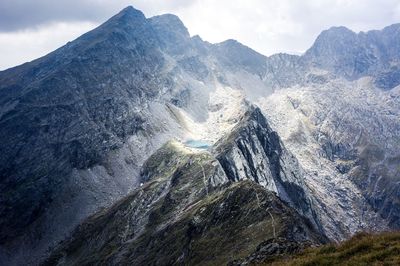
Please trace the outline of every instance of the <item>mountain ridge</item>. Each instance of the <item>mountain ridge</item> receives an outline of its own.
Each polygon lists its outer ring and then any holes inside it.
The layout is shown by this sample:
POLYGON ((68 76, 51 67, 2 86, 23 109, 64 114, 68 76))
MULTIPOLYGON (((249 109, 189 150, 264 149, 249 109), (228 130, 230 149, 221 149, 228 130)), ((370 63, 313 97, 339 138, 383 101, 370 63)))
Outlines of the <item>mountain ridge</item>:
MULTIPOLYGON (((146 162, 143 171, 143 186, 139 188, 122 202, 84 222, 75 232, 47 261, 48 265, 59 264, 82 264, 99 262, 109 264, 125 264, 129 263, 146 264, 211 264, 218 263, 225 264, 234 258, 240 258, 226 246, 236 246, 241 256, 247 255, 258 241, 254 240, 280 236, 307 245, 325 243, 327 238, 320 234, 313 221, 306 217, 298 215, 293 209, 301 209, 297 204, 290 208, 286 200, 280 200, 282 191, 276 194, 262 188, 265 184, 259 180, 253 184, 250 177, 243 176, 233 180, 222 163, 221 157, 228 156, 224 154, 218 155, 220 148, 215 149, 216 158, 206 152, 193 152, 177 143, 167 143, 146 162), (93 234, 99 234, 98 239, 104 237, 111 239, 120 238, 120 229, 105 229, 101 228, 115 225, 102 220, 111 221, 122 213, 124 217, 116 219, 119 227, 125 227, 129 231, 119 245, 123 248, 113 249, 108 240, 101 241, 101 248, 95 243, 81 244, 93 234), (141 212, 135 209, 141 206, 141 194, 150 195, 155 201, 144 201, 151 211, 148 219, 140 218, 136 219, 136 215, 146 212, 146 208, 141 212), (230 232, 247 236, 240 239, 228 236, 220 237, 230 232), (258 221, 253 224, 259 231, 247 227, 253 218, 258 221), (158 182, 166 178, 171 180, 157 186, 158 182), (273 228, 267 227, 263 229, 265 223, 272 223, 273 228), (140 246, 144 241, 147 247, 145 252, 140 246), (159 242, 164 242, 168 249, 161 248, 159 242), (259 215, 248 214, 254 208, 259 215), (208 242, 217 244, 211 250, 208 242), (217 233, 220 240, 213 242, 217 233), (134 229, 140 225, 145 226, 140 229, 134 229), (117 238, 111 234, 119 234, 117 238), (164 203, 157 203, 158 199, 164 203), (266 208, 266 212, 261 211, 266 208)), ((254 109, 245 114, 237 127, 253 131, 249 123, 262 117, 260 109, 254 109)), ((270 128, 264 133, 261 129, 256 132, 266 138, 273 133, 270 128)), ((285 184, 280 184, 289 188, 290 183, 301 176, 295 176, 285 184)), ((273 182, 273 176, 266 174, 264 182, 273 182)), ((277 149, 271 142, 264 145, 273 151, 277 149)), ((269 168, 279 167, 276 161, 271 161, 269 168)), ((238 141, 231 137, 219 141, 224 142, 238 141)), ((246 137, 246 133, 241 133, 242 137, 246 137)), ((247 149, 252 149, 250 144, 247 149)))
MULTIPOLYGON (((331 239, 337 241, 347 237, 359 230, 371 228, 385 229, 387 220, 395 221, 398 216, 396 199, 392 196, 396 191, 396 140, 398 87, 396 57, 385 58, 380 51, 371 54, 382 62, 371 69, 369 58, 360 72, 356 64, 359 48, 362 53, 369 52, 363 45, 349 50, 337 49, 329 42, 321 51, 332 55, 319 60, 318 54, 312 50, 305 56, 282 54, 266 57, 233 40, 217 44, 211 44, 196 36, 192 37, 178 17, 169 14, 148 18, 132 7, 128 7, 95 29, 51 53, 30 63, 0 72, 0 130, 2 154, 0 158, 0 211, 3 215, 0 221, 0 258, 17 265, 29 257, 33 264, 89 216, 102 208, 106 208, 140 186, 141 167, 149 157, 171 139, 177 139, 184 143, 188 140, 204 140, 214 145, 218 139, 228 138, 229 134, 240 122, 239 118, 254 104, 261 107, 260 114, 265 116, 292 156, 279 157, 282 162, 274 161, 274 152, 270 157, 264 156, 259 144, 264 140, 255 138, 258 120, 251 132, 225 151, 233 158, 238 150, 243 151, 241 160, 226 165, 225 170, 243 164, 251 168, 239 176, 256 181, 262 175, 255 170, 272 162, 278 165, 290 165, 297 177, 305 180, 298 186, 310 196, 309 213, 299 205, 295 211, 310 218, 315 218, 331 239), (364 149, 384 144, 385 137, 390 139, 386 152, 371 157, 364 149), (352 106, 350 113, 357 114, 358 123, 349 115, 342 119, 335 106, 352 106), (342 96, 353 90, 353 105, 348 105, 342 96), (351 63, 339 63, 343 67, 336 71, 335 55, 351 63), (321 195, 320 190, 337 195, 335 199, 321 195), (366 113, 375 113, 376 120, 368 120, 366 113), (386 108, 376 101, 380 96, 387 104, 386 108), (360 139, 361 146, 356 146, 351 137, 360 139), (388 72, 384 68, 387 64, 394 64, 388 72), (336 200, 332 208, 328 200, 336 200), (371 121, 373 127, 363 126, 371 121), (330 102, 326 95, 337 101, 330 102), (333 89, 341 95, 331 94, 333 89)), ((376 36, 386 36, 388 31, 396 33, 397 25, 370 33, 376 38, 364 39, 379 47, 376 36)), ((288 169, 275 170, 287 179, 292 175, 288 169)), ((398 47, 391 45, 389 50, 394 54, 398 47)), ((395 37, 384 39, 389 46, 395 37)))

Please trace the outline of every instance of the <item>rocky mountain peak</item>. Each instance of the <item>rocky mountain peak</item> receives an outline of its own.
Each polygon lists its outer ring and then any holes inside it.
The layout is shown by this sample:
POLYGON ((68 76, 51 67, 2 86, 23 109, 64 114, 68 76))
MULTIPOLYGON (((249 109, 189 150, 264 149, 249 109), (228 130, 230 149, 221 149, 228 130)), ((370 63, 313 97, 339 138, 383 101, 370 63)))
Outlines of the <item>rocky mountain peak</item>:
POLYGON ((165 30, 171 31, 183 36, 183 37, 188 38, 190 37, 188 30, 178 16, 171 14, 162 14, 164 15, 155 16, 150 18, 149 20, 152 24, 153 26, 157 27, 161 27, 165 30))
POLYGON ((382 31, 386 33, 395 33, 399 34, 400 32, 400 23, 396 23, 391 25, 390 25, 384 28, 382 31))
MULTIPOLYGON (((357 34, 345 26, 333 26, 326 30, 322 31, 320 35, 319 35, 322 39, 322 37, 331 36, 342 36, 346 35, 349 36, 353 36, 357 34)), ((318 42, 318 38, 317 36, 317 40, 318 42)))
POLYGON ((109 21, 118 21, 124 23, 130 23, 140 21, 142 21, 146 19, 144 15, 141 11, 136 9, 131 6, 128 6, 122 10, 117 14, 110 19, 109 21))
POLYGON ((158 37, 161 42, 162 46, 169 54, 174 55, 182 54, 186 51, 190 50, 191 45, 190 40, 190 35, 187 29, 182 22, 177 16, 170 14, 164 14, 166 15, 155 16, 148 19, 148 21, 153 29, 156 33, 158 37))
POLYGON ((322 57, 329 57, 338 56, 343 53, 347 50, 352 47, 355 49, 353 45, 357 45, 357 34, 345 27, 341 26, 342 27, 333 27, 329 29, 324 31, 319 35, 310 49, 306 51, 306 56, 319 58, 322 57))
POLYGON ((257 52, 235 40, 230 39, 223 42, 216 44, 214 49, 215 55, 228 67, 238 68, 237 67, 243 68, 252 73, 258 75, 262 75, 264 71, 266 62, 266 57, 263 55, 257 52))
MULTIPOLYGON (((102 208, 107 215, 96 214, 73 234, 79 242, 64 242, 67 252, 83 243, 89 243, 87 247, 78 247, 83 260, 88 256, 94 260, 98 258, 121 264, 125 259, 121 254, 130 254, 132 264, 144 265, 146 259, 156 259, 153 264, 190 262, 192 251, 208 254, 217 234, 223 241, 222 249, 211 250, 226 256, 221 262, 231 261, 230 253, 246 246, 247 255, 260 243, 268 243, 271 238, 292 236, 292 229, 305 235, 308 242, 314 235, 340 240, 361 229, 385 228, 387 220, 392 228, 399 228, 398 185, 398 178, 399 90, 383 91, 376 88, 392 89, 400 84, 400 23, 381 30, 357 34, 344 27, 335 27, 323 32, 304 56, 280 54, 267 57, 232 39, 218 44, 212 44, 190 34, 179 18, 169 14, 146 19, 143 13, 129 6, 101 25, 45 57, 0 73, 0 220, 0 265, 23 265, 39 261, 84 220, 102 208), (286 229, 275 231, 275 220, 286 229), (162 257, 159 252, 160 247, 169 247, 162 257), (84 229, 93 224, 96 232, 84 229), (112 209, 124 216, 117 219, 112 209), (227 248, 225 243, 238 245, 227 248)), ((66 254, 66 263, 76 259, 75 254, 66 254)))
POLYGON ((371 72, 376 70, 376 65, 380 60, 380 47, 376 45, 373 41, 363 38, 361 33, 357 34, 345 27, 332 27, 319 35, 311 48, 305 53, 304 60, 311 64, 313 66, 331 71, 347 79, 353 80, 365 75, 367 75, 371 72))
POLYGON ((81 58, 86 57, 88 52, 93 53, 92 57, 103 56, 104 53, 109 53, 110 49, 114 49, 118 47, 121 49, 134 50, 138 49, 147 50, 152 49, 158 46, 158 41, 146 18, 142 12, 133 8, 132 6, 128 6, 105 22, 93 30, 83 35, 74 41, 57 50, 55 54, 59 57, 58 62, 62 57, 64 61, 68 61, 72 58, 80 57, 81 58))
POLYGON ((333 27, 322 32, 318 37, 311 48, 304 55, 303 61, 308 65, 330 71, 349 80, 354 80, 364 76, 372 76, 375 80, 375 85, 380 88, 385 89, 391 89, 400 84, 400 77, 399 62, 400 46, 397 41, 400 35, 400 24, 394 24, 381 30, 376 30, 365 32, 356 33, 345 27, 333 27))
POLYGON ((245 45, 241 43, 236 40, 232 39, 229 39, 215 45, 217 46, 217 47, 228 50, 229 52, 233 52, 235 51, 243 55, 248 55, 253 57, 260 57, 265 58, 265 56, 257 52, 245 45))

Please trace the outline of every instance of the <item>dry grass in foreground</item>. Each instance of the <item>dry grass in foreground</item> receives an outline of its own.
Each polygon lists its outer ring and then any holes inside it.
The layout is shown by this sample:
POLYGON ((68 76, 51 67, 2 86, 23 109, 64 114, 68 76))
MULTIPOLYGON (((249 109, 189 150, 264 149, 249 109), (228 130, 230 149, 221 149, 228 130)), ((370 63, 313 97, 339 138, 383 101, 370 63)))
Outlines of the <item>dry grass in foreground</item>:
POLYGON ((294 265, 298 266, 303 265, 347 265, 351 266, 366 265, 400 265, 400 232, 386 232, 379 234, 374 234, 360 233, 348 240, 340 244, 329 244, 316 248, 311 248, 288 259, 280 260, 264 265, 294 265))

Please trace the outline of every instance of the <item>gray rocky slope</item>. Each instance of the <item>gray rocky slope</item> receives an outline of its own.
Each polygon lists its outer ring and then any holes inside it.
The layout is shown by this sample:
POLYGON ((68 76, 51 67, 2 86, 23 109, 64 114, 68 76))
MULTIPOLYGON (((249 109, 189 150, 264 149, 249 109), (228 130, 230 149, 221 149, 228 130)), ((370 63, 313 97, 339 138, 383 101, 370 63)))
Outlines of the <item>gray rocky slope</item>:
POLYGON ((142 172, 141 179, 144 184, 112 207, 89 218, 73 232, 72 236, 60 244, 45 263, 49 265, 91 265, 95 264, 116 265, 222 265, 249 255, 255 250, 259 243, 267 239, 283 238, 298 245, 308 246, 322 243, 327 240, 316 225, 316 220, 311 214, 309 218, 298 214, 303 211, 307 215, 311 208, 310 197, 304 187, 298 186, 303 177, 290 171, 297 168, 295 159, 282 165, 286 151, 275 132, 269 128, 258 108, 245 113, 229 136, 220 140, 215 150, 211 152, 190 149, 178 142, 169 142, 153 154, 144 165, 142 172), (261 158, 260 167, 270 168, 273 173, 267 172, 244 176, 232 174, 231 169, 252 171, 251 165, 261 158), (226 164, 232 157, 228 149, 220 146, 235 146, 242 142, 241 149, 234 151, 247 158, 226 164), (273 182, 278 189, 277 194, 265 188, 268 182, 273 182), (262 142, 263 146, 253 144, 262 142), (286 200, 281 200, 283 194, 286 200))
MULTIPOLYGON (((356 34, 342 27, 325 30, 303 56, 280 54, 266 57, 232 39, 216 45, 208 43, 197 36, 191 37, 182 22, 175 15, 164 15, 146 19, 140 11, 128 7, 102 25, 44 57, 0 73, 0 237, 0 260, 9 265, 35 264, 90 215, 126 196, 144 182, 142 164, 167 141, 184 142, 191 139, 200 139, 214 144, 211 153, 219 163, 219 170, 224 176, 221 180, 237 181, 250 178, 267 191, 274 191, 286 207, 310 222, 313 233, 335 240, 343 239, 359 230, 372 229, 399 228, 399 197, 400 95, 398 70, 400 25, 392 25, 382 30, 356 34), (241 121, 252 108, 257 104, 261 110, 256 112, 261 119, 241 121)), ((125 226, 136 225, 146 229, 146 215, 151 211, 137 205, 136 221, 126 221, 125 226)), ((157 191, 168 191, 157 185, 148 197, 157 197, 157 191)), ((135 195, 122 201, 140 200, 135 195)), ((182 206, 169 204, 179 212, 182 206)))

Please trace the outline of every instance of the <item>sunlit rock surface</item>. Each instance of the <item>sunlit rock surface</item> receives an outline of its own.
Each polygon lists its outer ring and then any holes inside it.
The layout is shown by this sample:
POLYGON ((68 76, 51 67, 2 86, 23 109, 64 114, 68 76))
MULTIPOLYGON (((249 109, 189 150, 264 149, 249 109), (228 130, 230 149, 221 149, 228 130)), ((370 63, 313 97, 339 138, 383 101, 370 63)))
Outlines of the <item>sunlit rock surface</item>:
MULTIPOLYGON (((382 30, 356 34, 343 27, 329 29, 321 34, 311 48, 302 56, 279 54, 266 57, 233 40, 211 45, 197 36, 191 37, 182 22, 174 14, 147 18, 138 10, 128 7, 102 25, 44 57, 0 73, 0 261, 7 265, 36 264, 46 258, 63 239, 69 239, 71 232, 80 237, 78 226, 88 218, 116 210, 116 202, 139 201, 140 184, 151 182, 145 170, 155 152, 172 140, 190 153, 208 157, 211 162, 200 165, 214 169, 215 174, 202 179, 203 189, 221 202, 227 201, 225 191, 233 190, 243 202, 254 202, 254 194, 248 192, 253 183, 265 198, 265 208, 276 201, 283 205, 288 217, 308 220, 314 229, 306 229, 322 238, 341 240, 360 230, 399 229, 399 195, 400 97, 398 23, 382 30), (207 149, 184 145, 191 140, 207 143, 207 149), (257 118, 242 120, 254 109, 257 118), (228 186, 218 191, 217 186, 228 186)), ((194 188, 185 188, 187 196, 183 202, 173 201, 169 206, 179 212, 188 206, 191 195, 198 198, 210 212, 215 212, 198 187, 185 177, 194 188)), ((148 237, 155 235, 145 233, 147 215, 154 209, 139 205, 135 220, 128 223, 148 237)), ((164 186, 155 186, 144 202, 159 202, 169 185, 163 181, 164 186)), ((262 223, 271 230, 269 216, 264 213, 244 221, 247 227, 262 223)), ((152 162, 162 175, 169 173, 161 158, 152 162)), ((251 248, 268 239, 266 234, 252 242, 251 248)), ((104 222, 105 228, 113 228, 112 223, 119 223, 111 219, 104 222)), ((164 224, 168 216, 162 216, 156 225, 164 224)), ((222 216, 228 220, 231 207, 222 216)), ((113 236, 102 230, 104 239, 113 236)), ((243 224, 235 224, 238 231, 243 224)))

